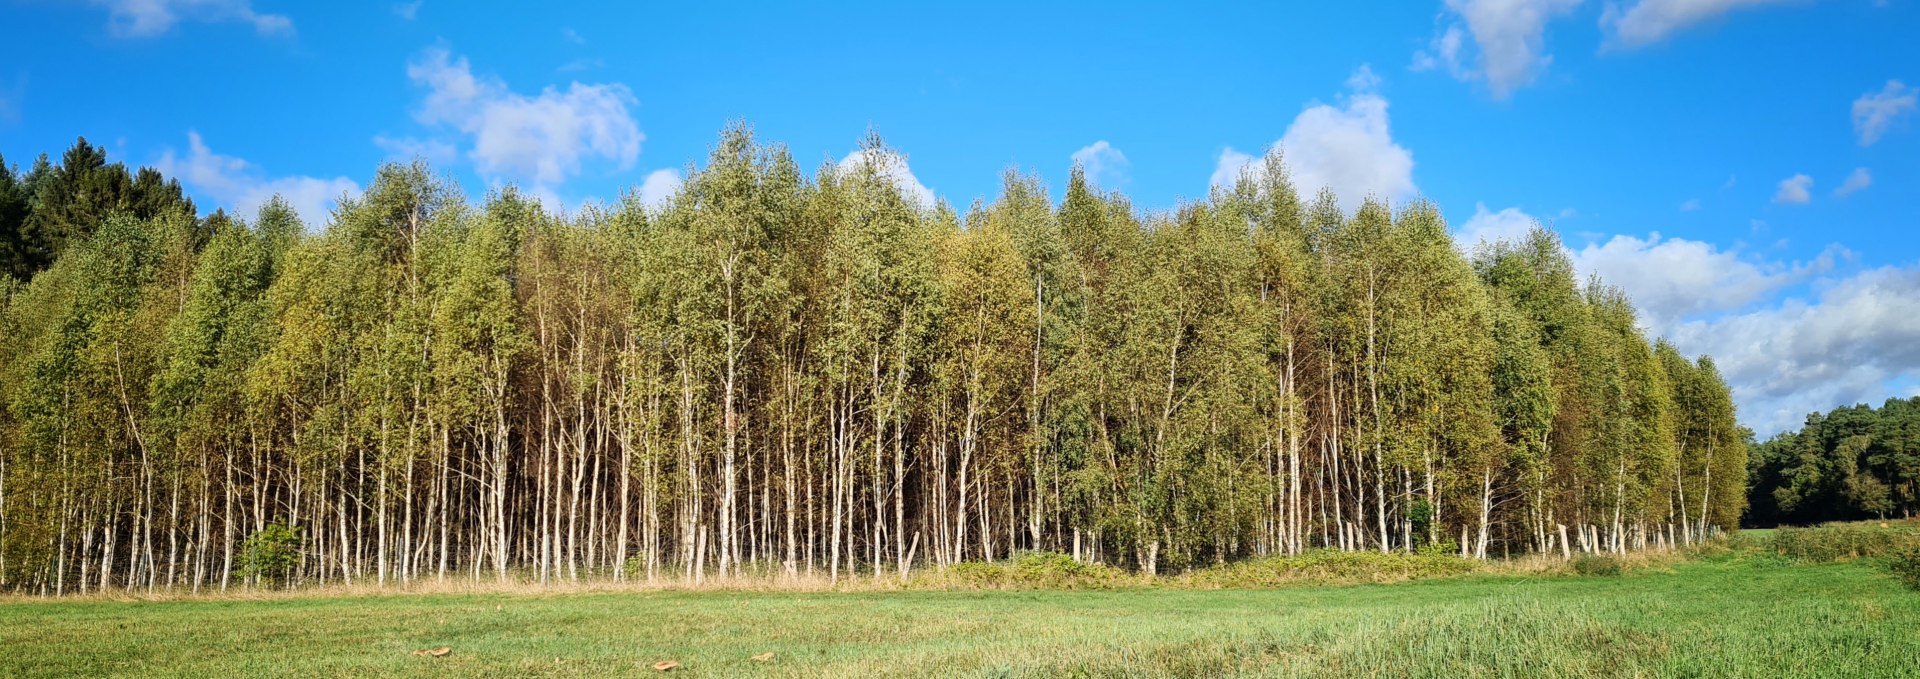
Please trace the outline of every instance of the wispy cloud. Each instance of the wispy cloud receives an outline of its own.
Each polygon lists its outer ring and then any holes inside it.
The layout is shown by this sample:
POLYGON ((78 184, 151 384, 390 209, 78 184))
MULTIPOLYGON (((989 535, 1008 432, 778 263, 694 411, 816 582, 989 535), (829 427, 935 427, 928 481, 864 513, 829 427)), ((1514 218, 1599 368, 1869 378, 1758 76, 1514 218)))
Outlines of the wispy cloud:
POLYGON ((358 195, 362 189, 356 182, 343 176, 329 179, 306 176, 268 177, 264 170, 241 158, 223 155, 211 151, 197 130, 188 134, 189 148, 183 158, 169 148, 155 165, 162 173, 179 179, 186 188, 204 201, 226 209, 243 218, 252 218, 261 206, 275 196, 284 198, 311 227, 325 224, 335 203, 340 197, 358 195))
POLYGON ((253 8, 251 0, 92 0, 93 4, 106 7, 109 14, 108 28, 111 34, 121 37, 140 38, 165 34, 181 21, 220 22, 235 22, 251 24, 260 35, 288 35, 294 32, 293 21, 285 15, 259 12, 253 8))
POLYGON ((1639 0, 1623 8, 1609 4, 1601 19, 1601 25, 1608 33, 1608 39, 1612 44, 1629 48, 1643 46, 1658 42, 1687 29, 1719 18, 1738 10, 1768 5, 1784 4, 1793 0, 1639 0))
POLYGON ((1870 187, 1873 181, 1870 171, 1861 166, 1848 175, 1841 185, 1833 192, 1835 196, 1844 197, 1870 187))
POLYGON ((1861 146, 1870 146, 1878 142, 1895 124, 1914 110, 1920 98, 1920 90, 1908 87, 1899 80, 1890 80, 1882 90, 1864 94, 1853 102, 1851 111, 1853 127, 1861 146))

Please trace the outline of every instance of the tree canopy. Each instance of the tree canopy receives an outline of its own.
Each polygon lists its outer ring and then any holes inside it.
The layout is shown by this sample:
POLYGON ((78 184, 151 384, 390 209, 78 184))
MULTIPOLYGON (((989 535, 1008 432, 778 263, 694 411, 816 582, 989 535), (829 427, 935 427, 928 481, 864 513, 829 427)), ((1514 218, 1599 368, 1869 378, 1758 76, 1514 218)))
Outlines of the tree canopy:
MULTIPOLYGON (((731 127, 673 197, 653 206, 634 196, 563 215, 508 187, 475 203, 421 164, 382 166, 366 191, 326 215, 297 215, 277 200, 247 218, 196 215, 175 184, 145 170, 131 174, 83 141, 55 164, 0 171, 0 215, 8 273, 0 287, 0 588, 55 593, 120 588, 228 586, 239 580, 402 583, 424 578, 652 578, 817 573, 830 577, 904 577, 909 571, 1042 549, 1154 573, 1310 549, 1445 551, 1476 557, 1684 544, 1736 524, 1748 499, 1746 437, 1715 365, 1643 336, 1626 296, 1600 281, 1581 281, 1551 230, 1462 254, 1435 204, 1368 202, 1346 213, 1332 195, 1297 196, 1279 155, 1235 185, 1167 211, 1142 210, 1074 172, 1058 201, 1039 180, 1010 171, 993 201, 925 204, 893 182, 884 143, 869 137, 859 163, 804 172, 785 150, 731 127), (294 555, 264 575, 252 555, 267 541, 294 555)), ((1911 507, 1912 475, 1880 494, 1911 507)), ((1881 445, 1868 441, 1853 455, 1870 467, 1881 445)))
POLYGON ((1747 520, 1751 525, 1808 524, 1830 521, 1909 516, 1920 510, 1920 397, 1888 399, 1879 409, 1863 404, 1841 407, 1824 414, 1809 414, 1801 430, 1781 433, 1754 447, 1750 464, 1749 513, 1747 520))

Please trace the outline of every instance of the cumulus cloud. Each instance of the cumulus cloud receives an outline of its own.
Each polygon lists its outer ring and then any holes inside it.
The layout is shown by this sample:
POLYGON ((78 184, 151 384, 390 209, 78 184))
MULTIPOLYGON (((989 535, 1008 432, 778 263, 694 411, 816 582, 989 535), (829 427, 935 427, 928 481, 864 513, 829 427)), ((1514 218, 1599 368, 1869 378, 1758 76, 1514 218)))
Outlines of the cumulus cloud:
POLYGON ((649 173, 643 181, 639 189, 639 196, 642 203, 650 207, 658 208, 667 204, 674 194, 678 193, 683 184, 683 179, 676 169, 660 169, 649 173))
POLYGON ((1475 203, 1475 213, 1463 224, 1454 230, 1453 237, 1456 247, 1469 254, 1482 245, 1503 242, 1517 242, 1523 240, 1531 230, 1540 220, 1516 207, 1509 207, 1496 212, 1489 211, 1483 203, 1475 203))
MULTIPOLYGON (((1874 402, 1895 394, 1920 376, 1920 298, 1920 263, 1838 274, 1854 254, 1835 244, 1808 261, 1782 261, 1744 250, 1654 233, 1644 237, 1614 235, 1568 251, 1580 277, 1595 276, 1626 291, 1636 306, 1643 328, 1653 335, 1668 338, 1685 355, 1711 355, 1733 391, 1742 422, 1763 437, 1798 426, 1807 413, 1860 402, 1874 402)), ((1530 219, 1516 208, 1493 212, 1477 207, 1475 217, 1456 233, 1518 228, 1530 219)))
POLYGON ((471 146, 466 155, 474 161, 478 173, 492 180, 525 180, 539 186, 554 186, 581 172, 583 160, 598 158, 613 162, 623 169, 631 166, 638 156, 644 136, 629 109, 637 104, 629 89, 621 84, 584 84, 574 81, 565 90, 550 86, 533 96, 513 92, 499 79, 474 75, 466 58, 454 56, 442 48, 429 48, 412 61, 406 69, 411 80, 428 91, 414 117, 424 124, 449 127, 467 136, 471 146))
POLYGON ((294 31, 291 19, 284 15, 257 12, 253 9, 251 0, 94 0, 94 4, 105 7, 109 14, 109 32, 120 37, 151 37, 166 33, 182 20, 210 22, 235 22, 251 24, 260 35, 290 34, 294 31))
POLYGON ((1920 377, 1920 313, 1920 266, 1878 268, 1816 285, 1809 299, 1791 298, 1769 307, 1748 313, 1686 322, 1675 328, 1671 338, 1685 352, 1711 354, 1732 387, 1744 422, 1762 436, 1799 426, 1807 413, 1860 402, 1875 402, 1890 395, 1888 383, 1920 377))
POLYGON ((1898 80, 1890 80, 1881 91, 1865 93, 1852 103, 1852 123, 1860 145, 1869 146, 1877 142, 1899 119, 1916 109, 1918 89, 1908 87, 1898 80))
POLYGON ((1681 238, 1664 239, 1656 232, 1645 238, 1618 234, 1602 242, 1590 243, 1571 254, 1577 269, 1584 275, 1596 275, 1627 292, 1641 313, 1643 325, 1659 334, 1667 334, 1684 319, 1703 314, 1741 309, 1782 289, 1830 269, 1844 251, 1830 250, 1809 263, 1786 263, 1753 259, 1736 250, 1726 250, 1709 243, 1681 238))
POLYGON ((1658 42, 1684 29, 1713 20, 1740 9, 1783 3, 1792 0, 1639 0, 1623 9, 1611 4, 1602 16, 1601 25, 1609 34, 1609 42, 1626 47, 1638 47, 1658 42))
POLYGON ((925 207, 933 206, 936 200, 934 192, 919 181, 911 171, 905 156, 889 150, 873 150, 861 149, 848 154, 836 165, 837 171, 844 173, 856 172, 863 167, 870 167, 874 173, 892 183, 903 195, 925 207))
POLYGON ((1846 177, 1841 186, 1835 189, 1834 196, 1843 197, 1867 188, 1872 184, 1872 176, 1867 168, 1861 167, 1856 169, 1846 177))
POLYGON ((1484 79, 1496 98, 1505 98, 1515 89, 1530 84, 1551 61, 1544 48, 1546 26, 1549 21, 1570 12, 1582 0, 1447 0, 1445 4, 1450 21, 1431 41, 1427 51, 1416 52, 1414 63, 1415 70, 1429 70, 1443 65, 1454 77, 1465 80, 1484 79), (1461 49, 1464 39, 1461 22, 1474 41, 1479 57, 1478 68, 1465 65, 1461 49))
POLYGON ((1568 251, 1580 276, 1595 276, 1624 290, 1635 303, 1643 327, 1652 335, 1669 338, 1685 355, 1711 354, 1734 392, 1742 422, 1764 436, 1796 425, 1807 412, 1884 397, 1892 380, 1920 375, 1920 318, 1909 311, 1920 306, 1920 267, 1879 269, 1837 279, 1828 277, 1853 253, 1833 245, 1810 261, 1778 261, 1685 238, 1664 238, 1655 232, 1644 238, 1620 234, 1568 251), (1779 296, 1812 282, 1813 299, 1779 296))
POLYGON ((1130 163, 1124 154, 1105 140, 1100 140, 1074 152, 1071 156, 1072 163, 1082 168, 1088 181, 1098 186, 1111 187, 1124 183, 1127 179, 1127 173, 1130 163))
POLYGON ((259 207, 277 195, 286 200, 307 224, 317 227, 329 219, 333 205, 340 197, 358 195, 362 189, 357 183, 343 176, 327 179, 305 176, 267 177, 263 170, 240 158, 218 154, 210 150, 198 132, 189 132, 189 150, 184 158, 177 156, 173 150, 166 151, 156 165, 162 173, 176 178, 197 197, 227 209, 237 216, 250 219, 257 214, 259 207))
MULTIPOLYGON (((1392 138, 1387 110, 1389 102, 1372 89, 1379 80, 1364 65, 1348 81, 1349 91, 1337 105, 1313 103, 1292 120, 1283 135, 1267 151, 1283 153, 1295 187, 1305 197, 1312 197, 1324 187, 1333 190, 1345 210, 1355 209, 1367 196, 1396 201, 1411 197, 1417 190, 1412 177, 1413 155, 1392 138)), ((1252 155, 1229 148, 1221 153, 1209 181, 1216 186, 1229 186, 1242 175, 1264 171, 1264 164, 1255 162, 1252 155)))
POLYGON ((1777 191, 1773 199, 1774 203, 1787 204, 1806 204, 1810 202, 1811 196, 1810 191, 1814 181, 1806 174, 1797 174, 1779 182, 1777 191))
POLYGON ((1209 179, 1210 186, 1227 187, 1233 186, 1244 173, 1261 171, 1259 166, 1254 164, 1255 157, 1249 154, 1237 151, 1230 147, 1223 150, 1217 159, 1215 168, 1209 179))

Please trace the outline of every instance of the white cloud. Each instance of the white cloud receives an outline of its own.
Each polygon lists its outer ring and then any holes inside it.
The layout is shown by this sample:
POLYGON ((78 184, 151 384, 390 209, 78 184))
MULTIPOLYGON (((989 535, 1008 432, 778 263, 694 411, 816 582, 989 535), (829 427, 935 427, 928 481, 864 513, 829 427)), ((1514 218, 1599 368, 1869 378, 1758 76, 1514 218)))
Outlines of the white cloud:
POLYGON ((1867 168, 1861 167, 1855 169, 1834 192, 1835 196, 1843 197, 1867 188, 1872 184, 1872 176, 1867 168))
POLYGON ((1807 204, 1811 200, 1810 190, 1814 181, 1806 174, 1797 174, 1793 176, 1783 180, 1778 185, 1778 191, 1772 200, 1776 203, 1785 204, 1807 204))
POLYGON ((1700 200, 1696 198, 1692 198, 1682 203, 1679 209, 1683 212, 1691 212, 1699 210, 1701 206, 1700 200))
POLYGON ((651 172, 646 176, 639 189, 639 196, 642 203, 647 206, 657 208, 665 206, 674 194, 678 193, 684 182, 678 171, 673 169, 661 169, 651 172))
POLYGON ((1482 244, 1490 244, 1503 241, 1516 242, 1523 240, 1540 220, 1516 207, 1509 207, 1496 212, 1490 212, 1483 203, 1476 203, 1474 215, 1458 228, 1454 230, 1453 237, 1456 247, 1469 254, 1482 244))
POLYGON ((412 21, 416 19, 419 11, 423 3, 423 0, 415 0, 412 2, 407 2, 394 5, 392 9, 395 15, 406 21, 412 21))
MULTIPOLYGON (((1397 202, 1413 195, 1417 189, 1412 179, 1413 159, 1411 153, 1392 139, 1387 110, 1389 102, 1371 89, 1376 80, 1365 65, 1348 80, 1349 86, 1361 86, 1345 95, 1340 105, 1314 104, 1302 111, 1267 152, 1282 151, 1297 191, 1310 200, 1322 187, 1333 190, 1345 210, 1353 210, 1368 196, 1397 202)), ((1264 164, 1253 162, 1253 156, 1228 148, 1220 155, 1209 181, 1216 186, 1229 186, 1243 174, 1264 171, 1264 164)))
POLYGON ((1790 264, 1752 259, 1735 250, 1723 250, 1709 243, 1681 238, 1664 239, 1656 232, 1645 238, 1617 234, 1603 242, 1590 243, 1571 255, 1582 276, 1595 274, 1626 291, 1642 314, 1642 323, 1659 334, 1666 334, 1684 319, 1703 314, 1741 309, 1783 288, 1830 269, 1841 252, 1829 251, 1811 262, 1790 264))
POLYGON ((1717 18, 1739 9, 1782 3, 1791 0, 1639 0, 1623 10, 1610 4, 1601 19, 1602 28, 1609 32, 1609 42, 1628 47, 1644 46, 1662 40, 1679 31, 1717 18))
POLYGON ((114 35, 122 37, 151 37, 166 33, 177 23, 183 20, 214 22, 238 22, 251 24, 260 35, 290 34, 294 31, 292 21, 286 15, 258 13, 253 9, 251 0, 93 0, 94 4, 106 7, 109 13, 109 31, 114 35))
POLYGON ((1100 140, 1071 154, 1071 161, 1082 168, 1088 181, 1096 185, 1110 188, 1125 183, 1130 162, 1122 152, 1105 140, 1100 140))
POLYGON ((1223 150, 1216 162, 1216 167, 1209 179, 1210 186, 1231 187, 1244 173, 1259 170, 1258 166, 1249 167, 1256 160, 1252 155, 1237 151, 1229 147, 1223 150))
POLYGON ((457 150, 452 144, 439 140, 410 137, 388 137, 384 135, 376 135, 373 139, 374 144, 387 152, 387 159, 399 162, 409 162, 415 159, 425 160, 430 164, 447 164, 457 157, 457 150))
POLYGON ((1453 76, 1463 80, 1484 79, 1495 98, 1505 98, 1514 90, 1532 83, 1551 61, 1544 48, 1546 25, 1550 20, 1572 11, 1582 0, 1446 0, 1446 9, 1464 23, 1479 52, 1478 68, 1465 66, 1462 57, 1463 32, 1458 22, 1451 22, 1431 40, 1428 49, 1416 53, 1413 66, 1417 70, 1430 70, 1444 65, 1453 76))
POLYGON ((1833 271, 1839 261, 1853 257, 1848 250, 1833 245, 1809 262, 1774 261, 1696 241, 1652 234, 1646 238, 1618 235, 1571 253, 1580 276, 1596 275, 1625 291, 1637 307, 1643 327, 1653 335, 1668 337, 1685 355, 1711 354, 1732 388, 1742 422, 1764 435, 1795 426, 1805 413, 1883 396, 1888 380, 1920 372, 1920 317, 1902 309, 1920 308, 1920 270, 1878 270, 1839 281, 1822 280, 1814 284, 1820 299, 1811 303, 1796 299, 1766 300, 1833 271))
POLYGON ((262 170, 245 160, 212 152, 197 132, 189 132, 189 149, 185 158, 180 158, 169 148, 155 165, 162 173, 179 179, 190 191, 241 218, 252 219, 260 207, 277 194, 285 199, 309 226, 316 227, 328 222, 334 202, 342 196, 359 195, 362 187, 344 176, 327 179, 304 176, 268 178, 262 170))
MULTIPOLYGON (((1920 266, 1880 268, 1836 278, 1823 278, 1854 255, 1842 247, 1832 246, 1810 261, 1776 261, 1698 241, 1655 234, 1642 238, 1618 234, 1568 252, 1581 279, 1595 275, 1625 291, 1636 306, 1644 330, 1671 340, 1684 355, 1711 355, 1733 391, 1741 421, 1763 437, 1799 426, 1806 413, 1895 396, 1920 375, 1920 300, 1920 266), (1811 281, 1810 299, 1778 296, 1811 281)), ((1534 219, 1516 207, 1493 212, 1477 204, 1474 216, 1454 232, 1461 245, 1524 234, 1534 219)))
POLYGON ((513 92, 499 79, 474 76, 466 58, 455 57, 443 48, 429 48, 408 65, 408 74, 415 84, 427 88, 427 95, 416 113, 417 120, 428 125, 447 125, 470 137, 471 147, 467 154, 475 162, 478 172, 491 180, 525 180, 539 186, 555 186, 581 171, 582 160, 600 158, 615 162, 622 169, 631 166, 639 154, 644 137, 628 108, 638 105, 628 88, 620 84, 584 84, 574 81, 564 90, 549 86, 533 97, 513 92))
POLYGON ((844 173, 856 171, 864 165, 870 165, 875 174, 892 183, 903 195, 925 207, 933 206, 936 200, 934 192, 920 182, 910 170, 906 157, 894 151, 874 151, 862 149, 848 154, 837 165, 837 170, 844 173))
POLYGON ((1852 103, 1852 123, 1860 145, 1869 146, 1877 142, 1896 121, 1916 108, 1918 90, 1908 87, 1898 80, 1890 80, 1880 92, 1867 92, 1852 103))
POLYGON ((1743 420, 1763 437, 1785 429, 1797 428, 1807 413, 1860 402, 1874 402, 1891 395, 1889 382, 1920 377, 1920 313, 1920 267, 1884 267, 1817 284, 1812 300, 1795 298, 1749 313, 1688 322, 1677 327, 1671 339, 1687 353, 1710 353, 1731 385, 1743 420))
POLYGON ((1417 72, 1435 70, 1444 66, 1450 74, 1459 79, 1466 80, 1471 78, 1471 72, 1461 64, 1460 53, 1466 33, 1456 22, 1434 35, 1427 50, 1416 51, 1410 68, 1417 72))
POLYGON ((577 45, 585 45, 587 41, 584 37, 579 34, 576 30, 570 27, 564 27, 562 30, 562 36, 565 41, 577 45))

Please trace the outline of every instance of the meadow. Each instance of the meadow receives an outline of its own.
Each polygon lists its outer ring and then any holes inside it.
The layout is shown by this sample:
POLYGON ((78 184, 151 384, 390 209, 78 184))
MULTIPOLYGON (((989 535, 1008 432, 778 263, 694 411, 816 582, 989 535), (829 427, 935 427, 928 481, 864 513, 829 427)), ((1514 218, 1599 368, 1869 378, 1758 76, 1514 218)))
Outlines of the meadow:
POLYGON ((1748 548, 1630 562, 1622 575, 1580 575, 1569 569, 1513 569, 1354 585, 1305 584, 1263 589, 1215 588, 1220 581, 1169 579, 1149 588, 1127 579, 1098 583, 1099 589, 976 589, 947 582, 931 589, 828 591, 605 589, 359 594, 337 592, 74 600, 0 599, 0 676, 627 676, 656 674, 654 663, 676 661, 668 676, 824 677, 911 676, 1048 677, 1142 676, 1167 677, 1619 677, 1624 676, 1891 677, 1920 675, 1920 597, 1871 559, 1797 559, 1767 550, 1776 536, 1748 537, 1748 548), (445 657, 415 655, 415 650, 450 647, 445 657))

